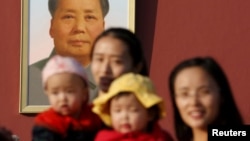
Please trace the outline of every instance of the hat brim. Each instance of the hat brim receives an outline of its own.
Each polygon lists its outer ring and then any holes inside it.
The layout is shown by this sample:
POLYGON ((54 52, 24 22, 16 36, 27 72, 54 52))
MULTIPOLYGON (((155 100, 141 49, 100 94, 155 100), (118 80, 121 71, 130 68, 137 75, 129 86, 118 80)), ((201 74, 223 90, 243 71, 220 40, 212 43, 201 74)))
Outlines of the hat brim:
POLYGON ((106 125, 110 126, 112 125, 111 120, 111 118, 108 110, 109 110, 108 104, 111 99, 115 96, 122 92, 132 92, 144 107, 147 109, 155 105, 158 105, 160 109, 160 116, 161 118, 165 116, 166 115, 164 105, 162 98, 161 98, 155 94, 149 93, 151 94, 145 94, 144 93, 145 97, 141 97, 132 90, 129 89, 125 90, 124 89, 121 91, 112 91, 105 94, 96 98, 93 102, 94 106, 92 109, 92 111, 98 115, 106 125))

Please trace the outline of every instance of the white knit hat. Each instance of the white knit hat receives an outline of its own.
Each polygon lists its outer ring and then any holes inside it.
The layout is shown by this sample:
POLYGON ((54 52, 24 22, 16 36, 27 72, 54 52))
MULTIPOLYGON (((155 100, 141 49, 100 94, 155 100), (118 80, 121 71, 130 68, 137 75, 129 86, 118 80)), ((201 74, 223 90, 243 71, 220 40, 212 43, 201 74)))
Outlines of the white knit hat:
POLYGON ((81 64, 73 58, 71 57, 64 57, 59 55, 55 55, 49 60, 45 66, 42 71, 42 82, 44 87, 45 85, 45 84, 49 77, 55 74, 60 73, 67 72, 76 74, 83 78, 83 81, 84 79, 87 83, 87 76, 85 70, 81 64))

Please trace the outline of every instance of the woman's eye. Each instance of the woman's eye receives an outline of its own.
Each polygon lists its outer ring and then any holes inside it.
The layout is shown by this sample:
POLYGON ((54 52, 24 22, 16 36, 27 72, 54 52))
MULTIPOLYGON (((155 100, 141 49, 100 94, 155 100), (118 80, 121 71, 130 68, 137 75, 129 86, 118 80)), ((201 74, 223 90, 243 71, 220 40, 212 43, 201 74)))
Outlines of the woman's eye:
POLYGON ((184 92, 179 94, 178 93, 177 97, 185 98, 188 97, 188 93, 186 92, 184 92))
POLYGON ((199 96, 204 96, 210 94, 211 92, 211 90, 209 89, 203 89, 205 90, 201 90, 199 94, 201 95, 199 96))
POLYGON ((116 60, 115 63, 117 64, 121 64, 124 63, 120 60, 116 60))
POLYGON ((103 60, 103 58, 98 58, 96 59, 98 62, 102 62, 103 60))
POLYGON ((112 63, 116 65, 120 65, 124 64, 124 61, 120 59, 116 59, 112 60, 112 63))
POLYGON ((101 57, 95 57, 94 55, 93 60, 93 61, 98 62, 102 62, 104 59, 101 57))

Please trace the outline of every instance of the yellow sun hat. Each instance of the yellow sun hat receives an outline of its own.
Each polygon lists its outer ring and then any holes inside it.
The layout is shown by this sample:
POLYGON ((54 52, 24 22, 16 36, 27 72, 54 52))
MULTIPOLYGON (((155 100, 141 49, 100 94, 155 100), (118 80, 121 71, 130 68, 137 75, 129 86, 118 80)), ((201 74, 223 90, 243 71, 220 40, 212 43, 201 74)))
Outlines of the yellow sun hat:
POLYGON ((109 113, 107 110, 107 105, 112 98, 122 92, 132 92, 136 97, 141 104, 147 109, 155 105, 159 105, 160 111, 159 115, 163 117, 165 116, 165 112, 164 108, 163 99, 159 96, 157 94, 152 81, 148 77, 133 73, 127 73, 123 75, 114 80, 111 85, 108 92, 96 98, 93 102, 94 106, 93 105, 92 111, 98 115, 103 121, 106 125, 111 126, 111 118, 109 113))

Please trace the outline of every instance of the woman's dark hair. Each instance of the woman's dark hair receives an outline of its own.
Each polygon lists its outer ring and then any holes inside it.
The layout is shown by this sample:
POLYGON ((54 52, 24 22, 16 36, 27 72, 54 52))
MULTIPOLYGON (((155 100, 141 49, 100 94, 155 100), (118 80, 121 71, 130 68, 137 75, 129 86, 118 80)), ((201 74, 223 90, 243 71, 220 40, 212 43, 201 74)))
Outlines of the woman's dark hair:
POLYGON ((96 43, 103 37, 110 36, 114 38, 118 39, 124 42, 128 47, 129 52, 132 58, 134 68, 135 67, 136 67, 142 63, 142 68, 140 72, 137 72, 140 74, 146 76, 148 76, 148 70, 144 54, 140 41, 135 34, 130 31, 130 30, 123 28, 111 28, 104 31, 104 32, 99 35, 93 44, 93 46, 91 52, 91 58, 93 57, 93 53, 96 43))
POLYGON ((237 108, 233 98, 233 94, 226 76, 224 72, 217 62, 212 58, 210 57, 195 57, 197 58, 193 58, 185 60, 177 65, 172 71, 169 78, 169 88, 174 110, 175 128, 176 135, 178 140, 181 141, 190 141, 193 137, 191 128, 186 125, 182 119, 178 110, 176 106, 175 97, 174 85, 176 77, 180 71, 181 71, 187 68, 194 67, 199 67, 201 68, 209 74, 217 84, 219 88, 220 91, 221 101, 219 108, 219 112, 217 117, 214 122, 210 124, 213 125, 239 125, 243 124, 242 118, 237 108))

